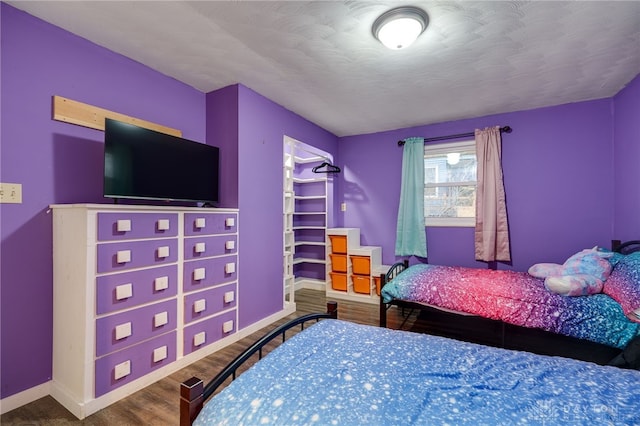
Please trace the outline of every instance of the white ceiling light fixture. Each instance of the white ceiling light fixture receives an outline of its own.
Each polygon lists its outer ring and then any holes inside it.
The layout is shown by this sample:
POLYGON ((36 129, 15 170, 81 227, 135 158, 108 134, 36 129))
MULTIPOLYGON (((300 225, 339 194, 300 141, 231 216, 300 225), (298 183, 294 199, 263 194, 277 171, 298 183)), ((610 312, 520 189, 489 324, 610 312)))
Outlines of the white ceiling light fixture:
POLYGON ((373 35, 377 39, 384 45, 390 49, 396 50, 405 48, 412 44, 417 38, 427 27, 429 19, 427 13, 423 10, 419 8, 411 6, 404 6, 389 10, 377 18, 373 24, 372 31, 373 35))

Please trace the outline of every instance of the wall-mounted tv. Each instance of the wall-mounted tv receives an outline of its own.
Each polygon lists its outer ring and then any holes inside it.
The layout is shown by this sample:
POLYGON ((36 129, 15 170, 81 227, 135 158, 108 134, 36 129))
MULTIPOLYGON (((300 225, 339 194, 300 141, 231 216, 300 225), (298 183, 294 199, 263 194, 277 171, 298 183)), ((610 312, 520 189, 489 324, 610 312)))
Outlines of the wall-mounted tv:
POLYGON ((172 201, 184 201, 215 205, 219 202, 219 148, 209 145, 154 131, 111 119, 106 119, 105 126, 104 155, 104 197, 117 199, 121 198, 172 201))

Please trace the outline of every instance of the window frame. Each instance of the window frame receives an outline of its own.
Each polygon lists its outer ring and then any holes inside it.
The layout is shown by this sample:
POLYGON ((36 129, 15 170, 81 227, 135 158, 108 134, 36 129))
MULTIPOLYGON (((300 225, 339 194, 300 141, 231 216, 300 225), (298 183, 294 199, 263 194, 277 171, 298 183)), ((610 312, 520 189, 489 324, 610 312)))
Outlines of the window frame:
MULTIPOLYGON (((477 164, 476 143, 475 139, 462 141, 433 144, 425 144, 424 151, 424 157, 436 155, 445 155, 453 151, 462 152, 467 152, 472 151, 476 157, 477 164)), ((443 217, 437 218, 425 216, 425 227, 475 227, 476 222, 475 211, 473 217, 443 217)), ((477 196, 477 175, 473 181, 453 182, 449 182, 439 185, 435 184, 428 187, 437 189, 441 187, 450 186, 458 186, 472 184, 476 189, 477 196)), ((423 199, 426 198, 427 183, 425 182, 423 199)), ((427 168, 425 165, 425 174, 427 168)))

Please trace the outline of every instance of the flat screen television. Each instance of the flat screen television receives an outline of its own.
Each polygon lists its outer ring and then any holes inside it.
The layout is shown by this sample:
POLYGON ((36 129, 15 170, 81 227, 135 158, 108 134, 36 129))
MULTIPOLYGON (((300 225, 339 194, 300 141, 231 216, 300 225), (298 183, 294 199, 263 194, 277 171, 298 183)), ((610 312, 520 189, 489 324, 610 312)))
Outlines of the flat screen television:
POLYGON ((216 205, 219 200, 219 148, 110 119, 106 119, 105 126, 104 155, 104 197, 117 199, 121 198, 172 201, 183 201, 201 203, 205 205, 216 205))

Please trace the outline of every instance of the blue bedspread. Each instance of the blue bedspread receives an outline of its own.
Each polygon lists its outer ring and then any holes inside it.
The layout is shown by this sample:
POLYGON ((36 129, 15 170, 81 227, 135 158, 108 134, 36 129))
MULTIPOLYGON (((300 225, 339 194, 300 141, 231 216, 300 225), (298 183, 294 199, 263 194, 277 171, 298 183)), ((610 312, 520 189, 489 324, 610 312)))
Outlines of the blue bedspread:
POLYGON ((600 366, 587 362, 495 348, 433 336, 361 325, 335 320, 325 320, 294 336, 260 361, 206 404, 195 425, 386 425, 487 424, 491 425, 608 424, 640 425, 640 372, 600 366))

